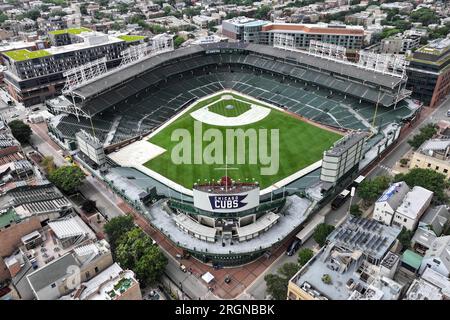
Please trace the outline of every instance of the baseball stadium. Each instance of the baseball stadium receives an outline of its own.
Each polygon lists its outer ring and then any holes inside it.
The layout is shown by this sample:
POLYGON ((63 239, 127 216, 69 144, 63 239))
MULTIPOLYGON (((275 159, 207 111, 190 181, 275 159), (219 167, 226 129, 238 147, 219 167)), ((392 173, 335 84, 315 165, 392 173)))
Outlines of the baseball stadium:
POLYGON ((385 144, 392 132, 388 129, 395 125, 400 127, 418 111, 408 100, 410 93, 405 89, 406 78, 390 70, 373 70, 369 66, 297 50, 244 43, 214 43, 187 47, 144 56, 69 89, 64 96, 47 102, 48 109, 55 115, 48 123, 50 135, 128 202, 173 243, 202 262, 227 266, 244 264, 271 252, 287 238, 295 234, 324 201, 347 185, 359 174, 361 163, 374 147, 385 144), (330 157, 353 158, 339 168, 325 163, 330 157), (80 145, 89 140, 93 149, 103 152, 102 162, 80 145))

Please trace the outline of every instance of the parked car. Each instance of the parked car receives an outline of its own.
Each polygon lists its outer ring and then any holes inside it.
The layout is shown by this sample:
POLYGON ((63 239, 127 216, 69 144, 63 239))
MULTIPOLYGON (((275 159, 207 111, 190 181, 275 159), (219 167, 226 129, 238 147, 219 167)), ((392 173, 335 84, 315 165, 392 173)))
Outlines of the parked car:
POLYGON ((301 241, 297 238, 295 238, 290 244, 287 249, 286 254, 289 256, 291 256, 295 254, 295 253, 299 248, 301 244, 301 241))
POLYGON ((447 113, 447 117, 450 117, 450 110, 448 110, 447 113))

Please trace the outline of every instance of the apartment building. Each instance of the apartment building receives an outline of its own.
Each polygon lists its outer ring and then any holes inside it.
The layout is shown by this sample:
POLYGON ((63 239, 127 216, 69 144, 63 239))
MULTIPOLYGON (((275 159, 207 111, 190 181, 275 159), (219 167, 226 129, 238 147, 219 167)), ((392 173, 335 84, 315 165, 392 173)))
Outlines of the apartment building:
POLYGON ((86 282, 81 283, 73 292, 68 295, 61 297, 60 300, 142 300, 142 295, 140 289, 139 283, 135 276, 134 272, 130 270, 124 270, 116 263, 113 264, 90 280, 86 282))
POLYGON ((273 46, 276 34, 281 34, 291 36, 294 40, 295 47, 304 49, 308 48, 311 40, 324 42, 342 46, 350 50, 360 49, 364 41, 364 28, 360 26, 353 26, 325 24, 305 24, 283 23, 273 23, 266 21, 240 17, 222 21, 222 33, 231 39, 248 43, 264 44, 273 46))
POLYGON ((392 184, 388 189, 384 191, 380 198, 375 202, 373 215, 373 219, 377 220, 387 225, 390 225, 396 210, 401 204, 403 199, 410 189, 406 183, 402 181, 392 184))
POLYGON ((413 154, 411 160, 409 164, 410 169, 414 168, 431 169, 443 174, 448 178, 450 178, 450 139, 443 139, 440 138, 436 139, 431 139, 424 142, 413 154))
POLYGON ((380 45, 380 52, 390 54, 403 54, 419 46, 420 44, 420 36, 416 35, 405 36, 401 34, 386 38, 382 39, 380 45))
POLYGON ((409 230, 415 230, 420 219, 429 206, 433 197, 433 192, 419 186, 415 186, 411 191, 407 193, 403 200, 401 204, 397 209, 395 213, 392 221, 392 225, 409 230))
POLYGON ((3 58, 8 69, 4 74, 4 81, 10 94, 13 98, 27 106, 42 102, 47 98, 58 95, 64 86, 65 80, 63 73, 68 70, 106 56, 108 68, 116 66, 120 63, 120 54, 130 43, 122 39, 97 32, 93 32, 85 28, 73 28, 71 29, 59 30, 50 32, 49 36, 53 46, 45 49, 31 51, 27 49, 14 50, 3 53, 3 58))
POLYGON ((408 59, 410 63, 407 69, 408 80, 407 84, 407 88, 413 91, 413 97, 422 101, 426 105, 433 107, 438 106, 450 92, 450 38, 435 40, 415 51, 408 59))

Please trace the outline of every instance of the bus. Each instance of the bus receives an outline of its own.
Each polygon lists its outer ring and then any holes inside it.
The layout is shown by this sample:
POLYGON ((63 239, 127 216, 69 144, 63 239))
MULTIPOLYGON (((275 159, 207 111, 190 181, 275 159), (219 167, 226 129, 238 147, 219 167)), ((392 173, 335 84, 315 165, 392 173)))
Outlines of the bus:
POLYGON ((335 198, 331 204, 331 208, 334 210, 336 210, 342 206, 348 198, 349 197, 351 192, 349 190, 345 189, 335 198))

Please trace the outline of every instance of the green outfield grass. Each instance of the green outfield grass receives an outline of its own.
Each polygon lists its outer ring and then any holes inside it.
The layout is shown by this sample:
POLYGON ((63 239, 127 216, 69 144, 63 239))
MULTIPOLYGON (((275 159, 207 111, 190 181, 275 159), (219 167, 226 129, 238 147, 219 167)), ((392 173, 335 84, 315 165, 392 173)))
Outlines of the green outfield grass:
MULTIPOLYGON (((202 124, 203 132, 210 128, 215 128, 221 131, 225 137, 226 128, 239 128, 246 130, 250 128, 259 129, 279 129, 279 169, 274 175, 260 175, 260 164, 249 164, 241 165, 229 164, 228 174, 233 180, 259 181, 261 189, 265 188, 294 173, 314 163, 322 158, 323 151, 329 148, 336 141, 341 138, 341 135, 323 129, 302 121, 285 112, 271 108, 271 112, 266 118, 249 125, 234 127, 230 120, 230 127, 220 127, 202 124)), ((150 139, 149 142, 165 148, 166 152, 144 164, 148 168, 170 179, 187 188, 191 189, 194 183, 220 179, 225 174, 224 165, 192 164, 174 164, 171 157, 172 150, 178 141, 171 141, 172 132, 176 129, 185 128, 190 132, 193 140, 194 120, 189 114, 194 111, 220 99, 223 93, 219 93, 205 101, 199 102, 186 113, 150 139)), ((231 103, 222 101, 213 105, 214 112, 225 115, 230 116, 228 111, 233 111, 242 113, 248 110, 250 103, 268 107, 265 103, 233 94, 235 98, 245 102, 235 101, 231 103), (225 106, 231 104, 239 107, 231 110, 226 110, 225 106)), ((203 142, 204 147, 211 142, 203 142)), ((192 163, 194 163, 192 154, 192 163)))
POLYGON ((228 117, 236 117, 244 113, 250 109, 251 107, 250 103, 245 102, 232 99, 228 100, 221 100, 208 107, 208 110, 215 113, 228 117), (232 108, 227 107, 232 105, 232 108))

